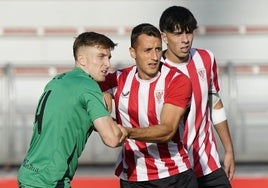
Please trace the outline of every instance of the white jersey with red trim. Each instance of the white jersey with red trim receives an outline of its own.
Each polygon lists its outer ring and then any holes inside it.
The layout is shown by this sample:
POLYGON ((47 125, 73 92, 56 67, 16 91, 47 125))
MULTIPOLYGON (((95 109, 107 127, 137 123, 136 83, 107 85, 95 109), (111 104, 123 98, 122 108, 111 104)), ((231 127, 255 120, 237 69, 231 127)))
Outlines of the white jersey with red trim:
MULTIPOLYGON (((156 77, 150 80, 141 80, 137 74, 136 66, 131 67, 118 71, 113 74, 107 76, 106 80, 109 82, 109 86, 105 86, 102 88, 112 88, 115 102, 116 116, 118 123, 128 127, 136 128, 156 125, 160 123, 160 113, 164 103, 168 103, 179 106, 186 109, 189 105, 192 91, 191 90, 191 82, 187 77, 175 68, 171 68, 166 65, 161 65, 161 70, 156 77)), ((124 180, 131 181, 146 181, 164 178, 183 172, 191 168, 186 148, 185 149, 179 136, 179 129, 178 131, 172 140, 167 143, 148 143, 128 138, 124 144, 117 160, 115 174, 124 180)))
POLYGON ((217 68, 215 59, 213 54, 210 50, 196 49, 192 48, 190 51, 190 56, 188 62, 184 63, 174 63, 165 58, 163 54, 162 61, 172 66, 176 67, 186 75, 189 77, 192 83, 192 97, 190 111, 187 118, 185 122, 185 128, 183 134, 183 141, 186 146, 187 147, 191 164, 196 176, 199 177, 206 175, 221 167, 220 162, 213 130, 212 122, 210 118, 210 110, 208 104, 208 93, 215 93, 219 92, 219 87, 217 73, 217 68))

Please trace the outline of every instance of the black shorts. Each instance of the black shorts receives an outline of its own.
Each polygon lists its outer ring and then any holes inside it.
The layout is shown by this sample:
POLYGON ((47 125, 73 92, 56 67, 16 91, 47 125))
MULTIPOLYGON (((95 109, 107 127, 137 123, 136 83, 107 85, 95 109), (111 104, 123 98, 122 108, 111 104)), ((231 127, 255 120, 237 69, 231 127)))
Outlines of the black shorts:
POLYGON ((188 170, 186 171, 176 175, 165 178, 160 179, 156 180, 147 181, 135 182, 120 180, 120 188, 197 188, 197 181, 192 170, 188 170))
POLYGON ((209 174, 199 178, 197 178, 198 183, 198 187, 201 188, 230 188, 232 187, 228 178, 225 172, 222 168, 219 168, 219 169, 209 174))

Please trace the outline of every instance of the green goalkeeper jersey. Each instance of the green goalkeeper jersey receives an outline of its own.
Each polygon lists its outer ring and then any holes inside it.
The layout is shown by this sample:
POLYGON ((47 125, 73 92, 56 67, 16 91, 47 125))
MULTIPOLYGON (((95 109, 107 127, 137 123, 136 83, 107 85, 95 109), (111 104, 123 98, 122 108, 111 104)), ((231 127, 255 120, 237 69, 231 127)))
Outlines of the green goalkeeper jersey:
POLYGON ((37 106, 33 130, 33 134, 28 152, 18 172, 18 181, 24 185, 29 185, 29 187, 55 187, 60 184, 68 187, 77 167, 78 159, 82 152, 89 136, 93 130, 93 121, 97 118, 110 115, 106 108, 102 93, 96 81, 81 69, 76 67, 71 71, 55 76, 46 86, 37 106))

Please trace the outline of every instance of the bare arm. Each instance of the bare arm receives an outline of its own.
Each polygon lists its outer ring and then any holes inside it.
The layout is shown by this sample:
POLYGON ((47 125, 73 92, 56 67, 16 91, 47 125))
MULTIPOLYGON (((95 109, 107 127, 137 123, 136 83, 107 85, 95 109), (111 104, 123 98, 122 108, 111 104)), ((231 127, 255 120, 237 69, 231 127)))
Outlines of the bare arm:
POLYGON ((147 142, 167 142, 172 139, 178 128, 180 119, 182 118, 184 113, 185 113, 185 109, 182 108, 171 104, 164 104, 164 105, 161 112, 160 119, 160 124, 158 125, 142 128, 126 128, 128 132, 129 136, 129 138, 147 142))
MULTIPOLYGON (((233 146, 230 134, 227 120, 226 120, 214 125, 215 128, 217 133, 218 134, 224 148, 225 153, 224 156, 224 169, 230 181, 233 178, 235 170, 235 160, 233 146)), ((223 105, 221 100, 220 99, 214 107, 214 109, 218 109, 223 108, 223 105)))
POLYGON ((104 99, 107 109, 109 112, 110 114, 112 111, 112 95, 111 94, 107 92, 103 92, 104 99))
POLYGON ((104 144, 110 147, 115 147, 120 146, 125 139, 126 139, 127 133, 125 129, 120 125, 119 125, 115 122, 114 122, 110 116, 105 116, 103 117, 97 118, 93 123, 101 138, 104 144))

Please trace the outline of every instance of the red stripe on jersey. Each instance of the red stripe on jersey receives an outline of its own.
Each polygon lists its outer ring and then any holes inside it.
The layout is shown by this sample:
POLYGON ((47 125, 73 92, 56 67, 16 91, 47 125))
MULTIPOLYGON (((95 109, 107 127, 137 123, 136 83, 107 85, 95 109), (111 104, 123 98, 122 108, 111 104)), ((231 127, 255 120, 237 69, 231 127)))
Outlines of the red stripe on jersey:
MULTIPOLYGON (((211 59, 212 58, 209 53, 205 50, 198 49, 198 53, 199 53, 201 58, 202 58, 206 71, 207 74, 207 78, 213 78, 213 82, 212 83, 216 89, 216 91, 219 91, 218 77, 217 74, 217 66, 215 58, 211 59), (213 60, 213 64, 212 62, 213 60)), ((210 79, 207 79, 208 83, 209 86, 210 84, 210 79)))
MULTIPOLYGON (((147 171, 148 180, 150 181, 151 180, 159 179, 158 173, 157 170, 157 166, 155 165, 155 161, 153 157, 147 157, 151 155, 149 154, 147 146, 145 142, 135 141, 135 142, 139 149, 140 147, 140 152, 142 152, 144 154, 145 158, 145 163, 147 171)), ((129 177, 129 180, 134 181, 133 177, 129 177)), ((136 173, 135 175, 137 175, 136 173)))
MULTIPOLYGON (((193 99, 201 99, 202 97, 201 90, 201 86, 200 86, 198 73, 195 71, 196 69, 195 63, 191 61, 193 61, 193 58, 188 64, 187 68, 188 70, 189 78, 191 79, 192 83, 193 99)), ((200 162, 199 164, 200 158, 198 153, 199 151, 197 148, 199 148, 200 144, 198 139, 197 138, 199 137, 195 138, 198 141, 193 142, 193 148, 196 148, 196 149, 193 150, 193 154, 194 160, 195 169, 202 169, 200 162)), ((196 105, 196 110, 195 114, 196 114, 195 118, 195 122, 200 122, 194 125, 195 129, 195 132, 199 132, 200 127, 200 123, 202 119, 202 113, 199 113, 200 110, 202 110, 201 106, 201 102, 197 102, 196 105)), ((188 143, 188 133, 189 129, 188 120, 186 123, 187 128, 187 132, 184 133, 184 138, 183 136, 184 143, 188 143)))
MULTIPOLYGON (((130 68, 124 69, 125 70, 124 72, 118 71, 113 73, 113 75, 116 77, 109 77, 108 79, 106 78, 105 82, 101 83, 104 85, 106 85, 106 89, 112 89, 112 88, 116 86, 117 87, 117 91, 114 95, 114 98, 120 98, 120 95, 123 94, 123 90, 126 78, 127 78, 128 74, 132 69, 132 67, 128 67, 130 68), (112 84, 109 82, 114 82, 115 79, 116 84, 112 84), (108 84, 108 88, 107 87, 108 84), (121 75, 118 75, 119 74, 121 75)), ((115 110, 116 118, 117 122, 120 124, 122 124, 122 121, 118 110, 115 110)), ((118 109, 119 101, 120 100, 114 100, 115 105, 115 109, 118 109)))
MULTIPOLYGON (((148 98, 148 110, 147 114, 149 125, 149 126, 156 125, 158 124, 157 113, 156 114, 155 100, 150 100, 152 99, 148 98)), ((159 177, 157 173, 154 172, 157 171, 157 167, 155 164, 155 160, 152 158, 145 158, 146 162, 145 162, 147 167, 148 179, 151 180, 159 179, 159 177)), ((150 83, 149 96, 153 96, 155 95, 154 90, 155 92, 155 87, 157 82, 150 83)), ((146 155, 149 156, 148 150, 146 150, 146 155)))
MULTIPOLYGON (((206 70, 206 76, 207 78, 211 78, 211 74, 212 74, 211 70, 212 64, 209 54, 208 55, 207 51, 203 50, 198 50, 198 54, 199 53, 202 60, 204 66, 206 70)), ((210 79, 207 79, 207 83, 209 87, 210 84, 210 79)))
POLYGON ((130 119, 130 124, 131 124, 133 128, 140 128, 140 125, 138 124, 139 120, 138 121, 139 113, 139 108, 138 103, 139 105, 138 97, 137 93, 139 92, 139 88, 140 86, 138 81, 134 78, 132 81, 131 88, 131 92, 129 94, 129 98, 128 103, 130 103, 126 106, 128 106, 128 112, 130 119))
MULTIPOLYGON (((209 87, 210 85, 210 79, 213 75, 213 85, 214 83, 214 86, 216 81, 216 86, 219 87, 218 84, 217 74, 216 71, 217 71, 216 67, 216 63, 212 64, 212 61, 215 61, 215 59, 212 60, 208 52, 204 50, 198 50, 199 53, 201 58, 202 58, 203 63, 206 70, 207 76, 207 83, 209 87)), ((212 146, 215 142, 210 143, 209 138, 212 138, 213 141, 215 141, 215 138, 213 133, 212 130, 209 130, 211 123, 210 125, 210 121, 207 121, 204 128, 206 133, 205 136, 206 136, 204 142, 206 143, 205 146, 206 146, 205 151, 208 157, 209 156, 211 155, 212 146)), ((211 169, 216 169, 218 168, 214 158, 212 157, 210 157, 208 161, 208 165, 210 168, 211 169)), ((211 117, 208 117, 210 113, 205 113, 205 119, 209 119, 211 117)), ((209 110, 207 105, 206 111, 210 111, 209 110)))
POLYGON ((135 157, 134 152, 131 148, 128 142, 127 140, 125 143, 124 149, 125 148, 124 154, 124 158, 126 162, 128 165, 128 169, 133 169, 130 171, 131 170, 127 170, 127 176, 129 180, 133 181, 137 181, 137 177, 136 175, 137 173, 136 168, 136 164, 135 166, 136 162, 134 157, 134 155, 135 157))
POLYGON ((214 77, 213 82, 214 86, 217 92, 219 92, 220 88, 219 90, 218 76, 217 71, 217 66, 215 58, 213 61, 214 61, 212 69, 213 75, 213 79, 214 77))
MULTIPOLYGON (((208 157, 209 155, 208 164, 209 168, 214 170, 217 169, 218 169, 218 167, 214 157, 213 158, 211 154, 212 148, 212 144, 215 143, 215 138, 213 132, 210 130, 207 129, 211 128, 208 120, 206 123, 205 130, 206 134, 207 133, 204 141, 205 143, 206 148, 205 151, 207 155, 208 157), (210 136, 214 142, 211 143, 209 140, 210 136)), ((208 116, 208 113, 205 115, 208 116)), ((208 117, 207 117, 205 118, 210 118, 208 117)))
MULTIPOLYGON (((118 164, 116 164, 115 175, 119 176, 123 171, 123 162, 121 159, 121 162, 120 160, 118 164)), ((120 157, 122 158, 123 157, 123 153, 122 152, 120 157)))
MULTIPOLYGON (((149 126, 153 125, 157 125, 158 123, 157 114, 156 116, 155 100, 150 100, 148 97, 148 110, 147 115, 148 113, 147 117, 148 115, 149 126)), ((149 95, 149 96, 153 96, 156 94, 154 93, 155 87, 157 82, 154 82, 150 84, 149 95)))
MULTIPOLYGON (((158 150, 160 151, 159 153, 161 158, 165 165, 168 169, 170 175, 178 174, 179 172, 178 168, 173 168, 171 167, 176 167, 176 165, 174 161, 174 160, 171 159, 171 156, 169 152, 160 152, 162 151, 166 151, 168 147, 168 144, 166 143, 162 143, 157 145, 158 146, 158 150)), ((178 146, 178 151, 180 151, 179 148, 178 146)), ((175 134, 174 136, 176 136, 175 134)), ((179 136, 178 134, 177 136, 179 136)))

